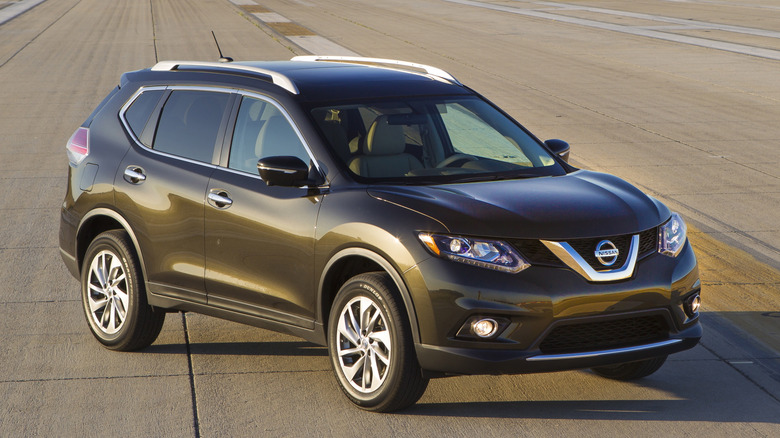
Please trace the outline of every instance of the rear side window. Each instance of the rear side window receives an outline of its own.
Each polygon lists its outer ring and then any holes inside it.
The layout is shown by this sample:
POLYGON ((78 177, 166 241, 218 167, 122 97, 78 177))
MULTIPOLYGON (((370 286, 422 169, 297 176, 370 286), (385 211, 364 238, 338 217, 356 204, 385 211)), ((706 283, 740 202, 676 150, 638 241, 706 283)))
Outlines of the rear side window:
POLYGON ((136 137, 140 139, 142 133, 164 90, 152 90, 141 93, 123 115, 130 129, 136 137))
POLYGON ((217 92, 185 90, 174 90, 163 107, 152 147, 156 150, 191 159, 204 162, 211 162, 213 155, 216 141, 229 98, 229 94, 217 92))

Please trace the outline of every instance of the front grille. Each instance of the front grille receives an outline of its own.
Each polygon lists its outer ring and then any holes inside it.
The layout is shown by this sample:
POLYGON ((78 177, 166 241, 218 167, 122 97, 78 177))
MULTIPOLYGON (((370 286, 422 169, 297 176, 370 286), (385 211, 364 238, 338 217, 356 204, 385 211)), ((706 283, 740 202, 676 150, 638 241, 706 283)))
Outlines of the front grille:
POLYGON ((600 271, 617 269, 623 266, 629 256, 629 251, 632 235, 623 235, 621 236, 612 236, 604 238, 582 239, 575 239, 566 242, 595 270, 600 271), (598 243, 604 240, 609 240, 614 244, 619 251, 617 259, 612 265, 606 266, 600 263, 594 254, 598 243))
POLYGON ((554 328, 545 338, 540 345, 541 352, 545 354, 561 354, 602 350, 627 347, 661 341, 668 338, 669 327, 665 318, 659 315, 655 315, 594 322, 564 325, 554 328))
MULTIPOLYGON (((613 270, 622 267, 628 256, 632 234, 625 235, 578 239, 573 239, 565 241, 593 268, 598 271, 613 270), (596 245, 603 240, 611 240, 620 252, 617 261, 610 266, 603 266, 595 256, 596 245)), ((521 252, 532 265, 537 265, 559 267, 565 266, 547 247, 538 240, 532 239, 515 239, 508 242, 521 252)), ((640 233, 639 252, 639 260, 655 252, 657 247, 658 228, 651 228, 640 233)))

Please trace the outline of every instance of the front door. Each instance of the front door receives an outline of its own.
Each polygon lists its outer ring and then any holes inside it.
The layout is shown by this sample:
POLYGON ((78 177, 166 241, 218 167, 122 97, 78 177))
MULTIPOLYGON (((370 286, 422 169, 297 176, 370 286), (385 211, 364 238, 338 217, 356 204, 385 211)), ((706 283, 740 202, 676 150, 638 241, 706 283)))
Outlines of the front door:
POLYGON ((311 158, 294 126, 281 108, 266 99, 244 96, 240 105, 233 133, 228 166, 216 168, 209 183, 205 216, 206 284, 209 305, 313 329, 315 293, 313 266, 315 226, 322 196, 318 191, 306 188, 269 186, 258 176, 257 162, 260 158, 283 155, 296 156, 310 163, 311 158))

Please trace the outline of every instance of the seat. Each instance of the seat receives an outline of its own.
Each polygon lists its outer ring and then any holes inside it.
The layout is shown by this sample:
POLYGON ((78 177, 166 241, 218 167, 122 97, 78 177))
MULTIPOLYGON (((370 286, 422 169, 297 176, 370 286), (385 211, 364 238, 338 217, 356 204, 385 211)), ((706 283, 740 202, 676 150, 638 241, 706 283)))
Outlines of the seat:
POLYGON ((268 119, 261 129, 255 148, 256 155, 259 159, 275 156, 296 156, 300 157, 303 150, 302 144, 299 138, 290 124, 282 115, 275 115, 268 119))
POLYGON ((359 176, 376 178, 391 177, 402 177, 412 170, 424 168, 422 163, 414 156, 405 152, 406 142, 402 125, 389 125, 387 115, 383 115, 376 118, 369 129, 362 149, 362 154, 352 159, 349 164, 349 169, 359 176))

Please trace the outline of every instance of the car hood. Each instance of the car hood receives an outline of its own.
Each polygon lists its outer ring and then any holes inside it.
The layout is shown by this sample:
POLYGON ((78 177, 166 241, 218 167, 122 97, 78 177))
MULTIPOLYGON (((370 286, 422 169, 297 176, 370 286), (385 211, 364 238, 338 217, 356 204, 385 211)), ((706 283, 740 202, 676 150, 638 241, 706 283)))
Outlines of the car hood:
POLYGON ((635 233, 658 225, 670 216, 669 210, 660 202, 646 195, 630 184, 612 175, 581 170, 562 176, 530 178, 526 179, 425 186, 376 186, 369 189, 369 194, 375 198, 411 209, 438 220, 452 233, 456 234, 520 238, 565 239, 608 236, 635 233))

